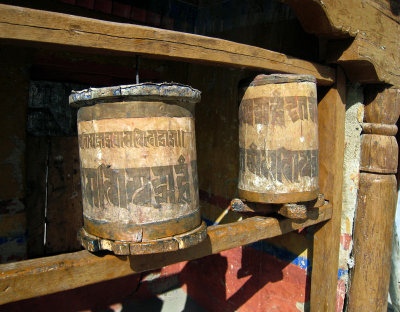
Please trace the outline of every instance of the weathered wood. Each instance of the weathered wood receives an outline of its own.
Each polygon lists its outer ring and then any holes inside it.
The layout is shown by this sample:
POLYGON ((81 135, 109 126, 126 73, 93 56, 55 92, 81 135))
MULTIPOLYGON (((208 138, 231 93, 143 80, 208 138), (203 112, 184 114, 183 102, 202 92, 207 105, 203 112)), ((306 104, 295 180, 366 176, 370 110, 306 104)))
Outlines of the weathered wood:
POLYGON ((394 175, 383 175, 364 173, 360 173, 360 186, 358 198, 357 217, 355 221, 354 240, 354 267, 351 280, 351 287, 349 293, 348 312, 369 311, 387 311, 387 300, 389 284, 391 261, 393 222, 395 214, 397 192, 396 191, 396 179, 394 175))
POLYGON ((399 117, 400 111, 400 89, 394 88, 390 88, 386 89, 381 86, 370 86, 365 89, 365 103, 364 116, 365 122, 370 123, 389 125, 395 125, 399 117))
POLYGON ((170 264, 202 257, 263 239, 273 237, 327 220, 331 217, 332 211, 331 205, 329 204, 313 210, 308 219, 302 222, 297 222, 287 219, 283 220, 267 217, 253 217, 239 222, 208 227, 208 236, 203 242, 195 246, 172 253, 164 253, 152 255, 132 256, 116 256, 108 254, 94 254, 84 251, 38 259, 18 262, 0 266, 0 304, 16 301, 65 290, 119 277, 163 267, 170 264))
MULTIPOLYGON (((361 173, 359 187, 357 211, 354 230, 354 256, 355 266, 351 276, 348 306, 348 311, 387 311, 387 298, 390 276, 393 224, 396 209, 397 191, 397 183, 395 175, 382 175, 370 173, 361 173)), ((396 173, 398 162, 398 148, 395 136, 370 135, 363 135, 362 145, 362 156, 360 170, 387 173, 396 173), (365 140, 364 136, 370 138, 365 140)), ((387 89, 372 86, 365 90, 366 108, 365 121, 381 124, 395 124, 399 116, 400 91, 395 89, 387 89)))
POLYGON ((359 82, 372 83, 384 82, 395 85, 400 85, 400 56, 398 52, 400 48, 400 41, 395 39, 400 36, 400 25, 398 16, 390 10, 390 7, 386 1, 386 6, 382 6, 383 1, 369 0, 364 1, 356 0, 301 0, 282 0, 293 8, 306 31, 328 38, 346 38, 354 37, 356 39, 344 42, 335 42, 328 50, 328 60, 339 63, 345 68, 349 78, 359 82))
POLYGON ((77 233, 82 224, 82 204, 81 185, 78 146, 78 137, 49 137, 49 150, 47 196, 46 235, 45 252, 50 254, 75 251, 80 249, 80 245, 77 239, 77 233))
POLYGON ((239 174, 238 189, 239 197, 252 202, 269 203, 292 203, 310 201, 316 198, 319 194, 318 181, 318 132, 317 91, 314 77, 302 75, 259 75, 247 86, 241 101, 239 111, 239 174))
POLYGON ((398 131, 398 127, 395 125, 380 124, 370 123, 363 123, 362 126, 363 132, 367 134, 374 134, 390 136, 394 136, 396 135, 398 131))
MULTIPOLYGON (((328 44, 327 62, 340 64, 344 69, 350 81, 363 83, 367 84, 384 82, 399 85, 400 81, 397 75, 393 75, 389 65, 397 66, 391 56, 388 56, 386 49, 378 48, 366 38, 365 33, 359 33, 353 40, 342 40, 330 42, 328 44)), ((394 68, 396 72, 399 69, 394 68)))
POLYGON ((163 58, 196 62, 259 70, 268 70, 278 72, 314 75, 319 83, 323 85, 331 85, 335 79, 335 74, 333 68, 301 60, 264 49, 213 38, 129 24, 121 24, 62 14, 6 5, 0 5, 0 38, 34 43, 41 45, 46 44, 61 46, 65 49, 77 48, 100 53, 134 53, 163 58))
POLYGON ((323 206, 325 203, 324 196, 323 194, 319 194, 317 199, 312 201, 295 204, 265 204, 254 202, 248 202, 244 203, 241 199, 233 199, 230 204, 229 207, 232 211, 245 214, 250 216, 253 215, 267 215, 276 212, 285 217, 292 219, 306 219, 310 210, 323 206))
POLYGON ((318 229, 314 236, 313 261, 313 270, 311 280, 311 295, 310 308, 312 312, 329 311, 335 311, 337 288, 338 267, 339 255, 342 200, 344 145, 345 102, 346 92, 346 81, 343 71, 339 68, 337 74, 337 81, 335 87, 331 88, 318 105, 319 139, 320 178, 319 180, 320 190, 333 206, 333 210, 332 219, 318 229))
POLYGON ((290 219, 297 219, 301 220, 307 218, 307 208, 305 205, 301 204, 283 204, 281 208, 278 211, 279 214, 286 217, 290 219))
POLYGON ((246 203, 239 199, 233 199, 230 204, 230 207, 232 211, 240 213, 250 214, 267 215, 275 212, 279 209, 280 205, 265 204, 253 202, 246 202, 246 203))
POLYGON ((83 227, 79 232, 78 237, 82 245, 88 250, 94 252, 105 250, 111 251, 117 255, 143 255, 170 252, 190 247, 199 243, 205 239, 207 235, 207 227, 204 221, 199 226, 192 230, 184 233, 164 238, 143 242, 116 241, 100 238, 87 233, 83 227))
POLYGON ((360 170, 369 172, 378 173, 396 173, 398 164, 398 145, 395 137, 393 136, 378 135, 372 134, 364 134, 361 138, 361 151, 360 170))

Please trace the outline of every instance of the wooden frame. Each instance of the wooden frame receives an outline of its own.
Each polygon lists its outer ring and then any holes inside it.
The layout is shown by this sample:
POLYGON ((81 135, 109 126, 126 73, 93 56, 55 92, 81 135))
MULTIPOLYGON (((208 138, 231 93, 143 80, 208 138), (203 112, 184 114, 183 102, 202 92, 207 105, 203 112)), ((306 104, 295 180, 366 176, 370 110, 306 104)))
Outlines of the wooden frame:
POLYGON ((69 49, 78 49, 98 53, 139 54, 154 57, 215 65, 220 65, 258 70, 265 70, 277 72, 314 75, 320 85, 332 85, 335 80, 335 71, 330 67, 294 58, 287 55, 256 47, 214 38, 136 25, 110 22, 63 14, 30 9, 0 4, 0 39, 4 39, 16 41, 26 44, 48 44, 69 49))
POLYGON ((312 210, 307 220, 299 223, 289 219, 280 220, 270 217, 255 217, 229 224, 213 226, 208 227, 208 238, 200 244, 193 247, 176 252, 137 256, 116 256, 109 254, 93 254, 87 251, 83 251, 55 256, 0 265, 0 304, 11 302, 70 289, 131 274, 160 268, 173 263, 195 259, 226 250, 283 234, 328 220, 333 212, 330 204, 312 210))
MULTIPOLYGON (((343 162, 344 126, 343 89, 345 82, 343 74, 339 72, 337 85, 330 90, 322 102, 319 111, 323 125, 320 140, 328 140, 321 145, 321 170, 320 185, 330 203, 315 210, 305 222, 296 223, 288 219, 263 218, 257 217, 231 224, 209 227, 207 240, 198 246, 183 250, 176 253, 152 255, 150 266, 149 256, 117 257, 109 254, 100 256, 85 251, 0 265, 0 304, 34 297, 161 267, 176 262, 194 259, 267 238, 276 236, 330 219, 333 210, 334 220, 327 223, 316 235, 314 250, 314 263, 319 263, 314 269, 312 284, 312 308, 319 302, 316 298, 321 295, 325 296, 330 303, 325 306, 327 311, 333 311, 332 302, 336 295, 336 288, 332 288, 337 279, 337 257, 339 249, 339 236, 341 199, 336 193, 341 193, 342 180, 341 167, 343 162), (324 277, 324 272, 321 267, 328 261, 331 273, 324 277)), ((336 74, 333 68, 298 59, 260 48, 218 39, 141 26, 115 23, 0 4, 0 40, 25 45, 48 45, 53 47, 97 53, 128 54, 138 54, 153 57, 266 71, 314 75, 319 85, 332 85, 336 80, 336 74)))
POLYGON ((314 235, 313 268, 311 287, 311 311, 335 311, 337 290, 341 220, 343 175, 344 147, 345 113, 346 83, 346 79, 343 71, 339 68, 337 74, 337 79, 336 83, 328 92, 320 102, 318 108, 319 120, 319 155, 320 159, 325 161, 320 162, 320 188, 333 207, 333 212, 331 220, 321 226, 314 235))

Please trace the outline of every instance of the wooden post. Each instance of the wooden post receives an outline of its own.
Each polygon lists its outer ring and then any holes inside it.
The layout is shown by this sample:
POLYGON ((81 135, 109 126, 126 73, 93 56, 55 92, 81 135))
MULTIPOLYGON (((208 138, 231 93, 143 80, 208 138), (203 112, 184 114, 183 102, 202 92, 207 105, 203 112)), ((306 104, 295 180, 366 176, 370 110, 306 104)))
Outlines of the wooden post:
POLYGON ((312 312, 329 311, 335 311, 337 287, 341 218, 343 174, 344 146, 345 108, 346 86, 346 80, 343 71, 339 68, 337 74, 336 86, 332 87, 318 105, 319 139, 319 157, 320 163, 319 186, 321 191, 333 206, 332 218, 318 229, 314 235, 313 256, 313 269, 311 281, 311 292, 310 309, 312 312))
POLYGON ((386 311, 390 272, 392 243, 393 225, 396 207, 397 194, 395 173, 397 172, 398 154, 397 142, 394 136, 398 130, 395 124, 399 116, 400 90, 396 89, 386 89, 368 88, 365 93, 365 117, 366 127, 362 136, 359 192, 355 223, 354 238, 354 269, 351 275, 351 284, 349 294, 348 311, 386 311))

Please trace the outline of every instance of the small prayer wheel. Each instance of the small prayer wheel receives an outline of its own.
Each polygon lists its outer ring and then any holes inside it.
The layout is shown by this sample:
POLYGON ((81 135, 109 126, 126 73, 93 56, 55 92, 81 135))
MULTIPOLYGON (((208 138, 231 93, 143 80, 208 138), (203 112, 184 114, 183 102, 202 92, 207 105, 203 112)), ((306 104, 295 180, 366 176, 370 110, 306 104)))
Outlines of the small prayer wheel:
POLYGON ((78 235, 83 246, 92 251, 104 249, 110 250, 117 254, 144 254, 177 250, 199 243, 206 237, 206 229, 200 218, 197 171, 194 117, 190 111, 200 99, 200 91, 184 85, 165 83, 144 83, 140 84, 101 88, 92 88, 77 92, 73 91, 69 99, 71 105, 80 107, 78 114, 78 130, 84 225, 78 235))
POLYGON ((239 111, 239 146, 240 150, 239 181, 238 189, 240 198, 253 202, 278 204, 310 201, 316 199, 319 193, 318 180, 318 126, 316 81, 313 76, 299 75, 273 74, 275 75, 258 75, 242 92, 243 96, 241 100, 239 111))

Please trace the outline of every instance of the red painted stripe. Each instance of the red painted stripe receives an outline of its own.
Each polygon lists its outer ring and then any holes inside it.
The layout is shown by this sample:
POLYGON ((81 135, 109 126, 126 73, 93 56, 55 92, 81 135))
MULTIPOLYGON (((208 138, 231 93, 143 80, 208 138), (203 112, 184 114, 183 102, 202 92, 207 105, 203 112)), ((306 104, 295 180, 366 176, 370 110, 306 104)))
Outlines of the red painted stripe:
POLYGON ((352 240, 352 236, 348 234, 343 234, 340 236, 340 240, 341 246, 342 246, 344 250, 349 250, 350 244, 352 240))
POLYGON ((339 280, 338 281, 337 293, 336 302, 336 312, 340 312, 343 311, 345 295, 346 295, 345 282, 346 281, 341 279, 339 280))

